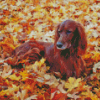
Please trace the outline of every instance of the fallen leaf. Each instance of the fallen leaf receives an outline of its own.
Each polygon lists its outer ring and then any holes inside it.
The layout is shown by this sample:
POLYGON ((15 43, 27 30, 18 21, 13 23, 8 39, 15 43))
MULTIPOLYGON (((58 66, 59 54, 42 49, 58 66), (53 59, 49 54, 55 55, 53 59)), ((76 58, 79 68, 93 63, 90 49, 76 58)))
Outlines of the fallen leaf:
POLYGON ((72 77, 71 77, 67 80, 69 81, 65 83, 65 88, 69 89, 66 91, 68 92, 73 91, 71 90, 79 86, 80 82, 81 82, 81 78, 76 79, 72 77))

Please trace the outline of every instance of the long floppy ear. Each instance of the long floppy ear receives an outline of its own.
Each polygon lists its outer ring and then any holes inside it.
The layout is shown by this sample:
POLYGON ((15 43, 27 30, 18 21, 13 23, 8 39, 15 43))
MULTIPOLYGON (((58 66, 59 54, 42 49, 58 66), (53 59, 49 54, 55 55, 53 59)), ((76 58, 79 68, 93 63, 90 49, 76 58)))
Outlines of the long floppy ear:
POLYGON ((79 38, 78 50, 78 54, 84 54, 86 50, 87 46, 87 40, 85 30, 83 26, 79 23, 77 23, 77 27, 78 31, 80 37, 79 38))

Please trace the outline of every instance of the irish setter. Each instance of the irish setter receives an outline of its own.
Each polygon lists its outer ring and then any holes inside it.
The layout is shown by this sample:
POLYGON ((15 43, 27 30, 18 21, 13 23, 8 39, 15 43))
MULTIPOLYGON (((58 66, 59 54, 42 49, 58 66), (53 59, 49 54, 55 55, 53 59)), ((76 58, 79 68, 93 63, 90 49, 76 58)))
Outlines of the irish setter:
POLYGON ((11 65, 16 65, 20 60, 25 58, 28 57, 30 61, 40 59, 41 55, 45 57, 50 66, 50 71, 59 72, 57 71, 61 72, 62 75, 66 75, 66 79, 67 78, 71 76, 80 77, 84 71, 85 67, 85 63, 81 56, 85 53, 87 45, 87 41, 85 31, 82 25, 79 23, 72 20, 66 20, 58 25, 55 31, 55 40, 53 45, 53 43, 43 42, 35 41, 29 40, 31 41, 26 42, 20 46, 15 49, 13 53, 13 59, 16 55, 17 60, 11 65))

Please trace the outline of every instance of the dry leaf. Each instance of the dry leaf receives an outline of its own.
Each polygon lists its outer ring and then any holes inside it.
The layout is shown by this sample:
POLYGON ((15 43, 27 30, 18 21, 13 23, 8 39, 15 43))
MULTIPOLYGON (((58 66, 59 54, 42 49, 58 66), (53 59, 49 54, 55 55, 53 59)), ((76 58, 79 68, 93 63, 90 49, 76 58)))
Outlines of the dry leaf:
POLYGON ((80 82, 81 82, 81 78, 76 79, 72 77, 71 77, 67 80, 69 81, 65 83, 65 88, 69 89, 66 91, 68 92, 73 91, 71 90, 79 86, 80 82))

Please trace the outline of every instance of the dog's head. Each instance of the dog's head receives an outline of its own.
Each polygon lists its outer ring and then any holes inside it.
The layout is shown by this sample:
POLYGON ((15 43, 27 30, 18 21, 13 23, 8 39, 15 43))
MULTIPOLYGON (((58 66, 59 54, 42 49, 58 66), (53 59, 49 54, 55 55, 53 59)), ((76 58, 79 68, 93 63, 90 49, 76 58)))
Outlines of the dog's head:
POLYGON ((54 46, 55 44, 55 49, 62 51, 62 50, 71 49, 69 48, 73 49, 77 48, 77 52, 80 54, 84 53, 86 49, 87 43, 85 32, 83 26, 79 23, 72 20, 67 20, 58 25, 55 31, 55 41, 54 46))

